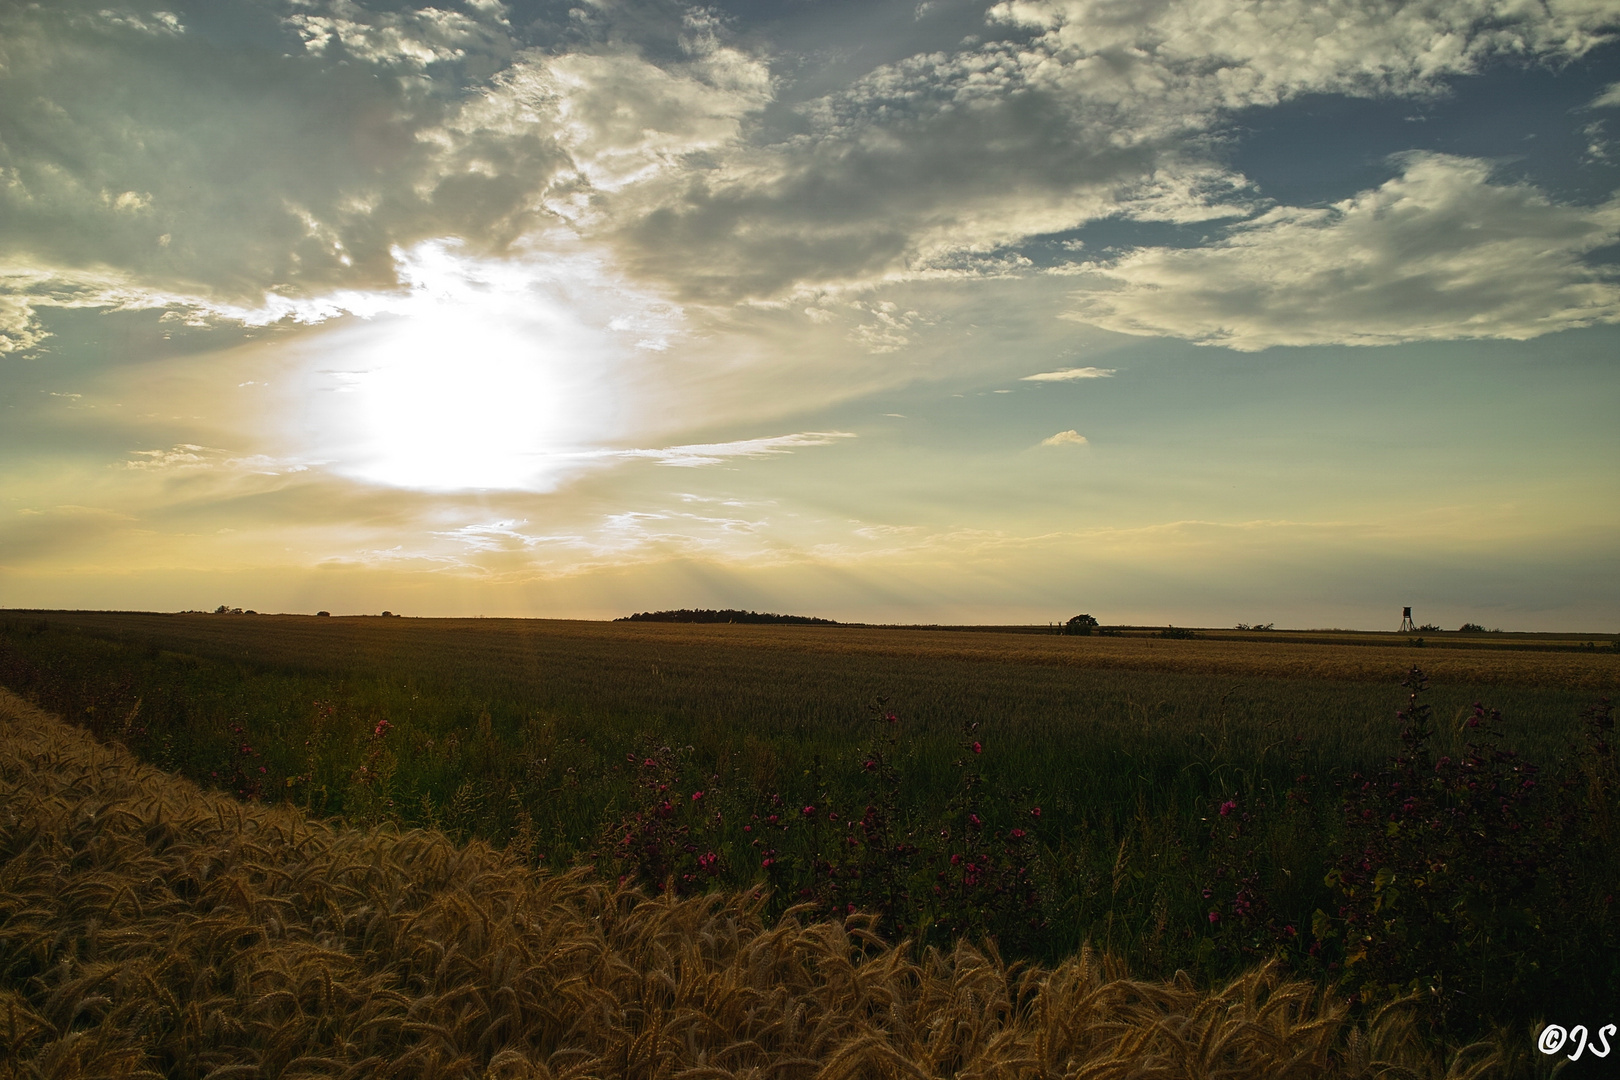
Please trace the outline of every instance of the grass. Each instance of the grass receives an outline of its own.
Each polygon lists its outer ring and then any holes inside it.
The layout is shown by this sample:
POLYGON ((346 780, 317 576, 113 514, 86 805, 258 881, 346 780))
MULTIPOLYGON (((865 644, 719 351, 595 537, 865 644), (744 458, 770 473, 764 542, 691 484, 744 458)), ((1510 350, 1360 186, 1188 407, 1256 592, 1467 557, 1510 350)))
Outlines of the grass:
MULTIPOLYGON (((163 767, 242 797, 368 825, 436 828, 459 840, 484 840, 539 869, 588 864, 651 890, 759 892, 767 921, 804 902, 823 915, 855 906, 882 916, 877 931, 949 950, 960 937, 997 940, 1008 957, 1056 965, 1091 942, 1153 978, 1184 971, 1211 988, 1272 957, 1327 986, 1354 956, 1333 920, 1358 904, 1325 880, 1344 854, 1343 784, 1400 752, 1401 677, 1417 658, 1433 678, 1434 754, 1462 758, 1471 734, 1462 722, 1477 700, 1501 710, 1504 743, 1550 770, 1578 771, 1584 705, 1616 688, 1620 657, 1577 641, 1447 634, 1446 648, 1388 644, 1395 636, 1244 634, 1186 640, 858 628, 58 613, 9 616, 0 626, 0 681, 163 767)), ((1501 1022, 1527 1031, 1544 1010, 1619 988, 1614 935, 1582 930, 1491 1000, 1478 998, 1432 1039, 1467 1041, 1501 1022)), ((1549 892, 1534 901, 1550 914, 1575 901, 1549 892)), ((1614 923, 1582 899, 1581 926, 1614 923)), ((1599 885, 1613 868, 1602 861, 1576 874, 1599 885)))
POLYGON ((892 947, 871 934, 869 917, 808 923, 794 913, 767 925, 758 902, 738 893, 654 900, 576 873, 538 874, 516 854, 428 830, 358 829, 311 821, 289 806, 246 805, 150 767, 0 692, 0 1077, 216 1077, 624 1078, 1083 1077, 1462 1078, 1485 1075, 1504 1060, 1484 1045, 1437 1057, 1403 1007, 1361 1025, 1319 988, 1262 965, 1218 987, 1129 978, 1118 960, 1088 950, 1054 967, 1007 964, 992 950, 892 947))

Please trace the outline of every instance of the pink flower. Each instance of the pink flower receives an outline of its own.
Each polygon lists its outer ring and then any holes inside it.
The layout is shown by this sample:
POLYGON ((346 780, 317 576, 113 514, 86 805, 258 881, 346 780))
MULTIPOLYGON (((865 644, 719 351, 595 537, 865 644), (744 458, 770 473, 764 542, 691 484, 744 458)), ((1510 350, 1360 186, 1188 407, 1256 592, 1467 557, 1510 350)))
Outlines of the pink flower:
POLYGON ((1237 808, 1236 802, 1231 800, 1222 803, 1219 809, 1220 816, 1228 816, 1231 812, 1237 808))
POLYGON ((975 754, 982 754, 983 747, 981 742, 975 741, 972 745, 972 749, 975 754))
POLYGON ((1018 828, 1011 829, 1011 837, 1016 840, 1021 839, 1026 835, 1025 830, 1018 828))
POLYGON ((801 813, 804 816, 808 817, 813 816, 816 812, 816 807, 812 805, 807 805, 802 808, 801 813))
POLYGON ((1042 811, 1040 806, 1035 806, 1031 811, 1031 815, 1037 819, 1041 817, 1042 811))
POLYGON ((700 791, 692 793, 691 800, 695 802, 702 800, 704 793, 700 791))
POLYGON ((1208 920, 1211 924, 1215 924, 1219 922, 1219 914, 1214 911, 1208 912, 1208 920))

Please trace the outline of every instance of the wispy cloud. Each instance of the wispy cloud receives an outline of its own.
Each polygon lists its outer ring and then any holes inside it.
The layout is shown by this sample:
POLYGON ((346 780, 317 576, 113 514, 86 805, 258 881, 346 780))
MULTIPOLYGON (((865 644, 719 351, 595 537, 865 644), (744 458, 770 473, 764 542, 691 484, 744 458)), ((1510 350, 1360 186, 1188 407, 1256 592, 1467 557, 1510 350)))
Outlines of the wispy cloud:
POLYGON ((1585 254, 1620 239, 1620 197, 1596 206, 1560 205, 1528 183, 1493 183, 1488 161, 1419 152, 1404 157, 1401 176, 1322 209, 1280 207, 1230 230, 1226 238, 1199 248, 1141 248, 1111 264, 1093 263, 1098 291, 1079 293, 1072 318, 1124 333, 1173 336, 1248 352, 1279 345, 1381 345, 1412 341, 1478 338, 1526 339, 1575 327, 1620 321, 1620 287, 1611 271, 1586 263, 1585 254))
POLYGON ((1021 381, 1056 382, 1112 377, 1117 373, 1117 369, 1106 369, 1090 366, 1063 369, 1035 374, 1023 377, 1021 381))
POLYGON ((610 450, 590 452, 583 456, 614 458, 649 458, 660 465, 679 467, 698 467, 718 464, 730 458, 745 457, 749 458, 788 453, 803 447, 828 445, 842 439, 856 438, 855 433, 834 431, 830 432, 807 432, 764 438, 719 443, 686 445, 655 449, 610 450))
POLYGON ((252 474, 270 476, 306 472, 310 467, 308 463, 283 460, 260 454, 239 456, 231 456, 229 451, 190 443, 181 443, 168 449, 132 450, 124 465, 125 469, 141 471, 194 470, 219 470, 241 474, 252 474))

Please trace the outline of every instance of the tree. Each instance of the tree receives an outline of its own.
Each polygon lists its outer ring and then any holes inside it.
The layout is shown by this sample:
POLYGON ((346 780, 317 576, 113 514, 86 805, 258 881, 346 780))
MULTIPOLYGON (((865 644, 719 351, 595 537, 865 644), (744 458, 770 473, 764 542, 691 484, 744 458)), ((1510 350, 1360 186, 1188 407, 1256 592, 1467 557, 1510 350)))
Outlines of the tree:
POLYGON ((1067 635, 1089 635, 1100 626, 1099 621, 1090 614, 1079 614, 1068 620, 1064 627, 1063 633, 1067 635))

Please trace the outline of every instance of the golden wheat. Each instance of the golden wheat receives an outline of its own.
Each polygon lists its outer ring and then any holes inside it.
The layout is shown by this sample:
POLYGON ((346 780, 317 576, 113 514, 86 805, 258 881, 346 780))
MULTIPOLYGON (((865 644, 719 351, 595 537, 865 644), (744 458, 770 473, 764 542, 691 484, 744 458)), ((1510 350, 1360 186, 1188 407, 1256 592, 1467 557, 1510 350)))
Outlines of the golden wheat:
POLYGON ((1439 1065, 1402 1009, 1363 1029, 1319 989, 1262 966, 1225 987, 1199 991, 1184 976, 1166 983, 1132 981, 1115 960, 1088 950, 1053 969, 1005 965, 993 949, 922 950, 877 940, 866 917, 809 925, 793 914, 769 927, 753 895, 653 900, 582 873, 538 874, 516 856, 428 831, 360 830, 306 820, 287 807, 245 806, 148 767, 0 690, 0 1077, 309 1078, 369 1077, 676 1080, 857 1080, 861 1078, 1019 1078, 1456 1077, 1485 1075, 1498 1059, 1476 1047, 1439 1065))

